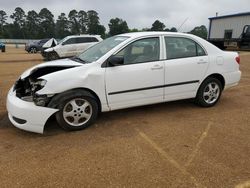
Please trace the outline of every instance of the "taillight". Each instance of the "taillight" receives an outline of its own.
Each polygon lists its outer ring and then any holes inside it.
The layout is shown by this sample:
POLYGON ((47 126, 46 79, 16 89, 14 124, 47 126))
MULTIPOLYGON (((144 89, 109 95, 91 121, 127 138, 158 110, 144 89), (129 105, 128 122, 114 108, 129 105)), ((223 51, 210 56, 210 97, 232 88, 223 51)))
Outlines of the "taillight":
POLYGON ((240 56, 237 56, 235 59, 238 64, 240 64, 240 56))

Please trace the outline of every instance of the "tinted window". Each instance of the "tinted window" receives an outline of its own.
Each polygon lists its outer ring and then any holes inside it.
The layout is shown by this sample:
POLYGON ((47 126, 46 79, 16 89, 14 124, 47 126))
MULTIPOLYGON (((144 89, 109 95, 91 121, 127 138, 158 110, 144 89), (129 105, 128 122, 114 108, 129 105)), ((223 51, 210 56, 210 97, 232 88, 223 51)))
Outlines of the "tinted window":
POLYGON ((98 40, 94 37, 78 37, 80 38, 76 38, 77 43, 85 43, 94 42, 98 42, 98 40))
POLYGON ((130 44, 117 54, 115 55, 117 56, 124 57, 124 64, 129 64, 146 62, 157 61, 159 60, 159 54, 160 50, 159 43, 159 38, 148 38, 146 39, 142 39, 137 41, 130 44))
POLYGON ((185 58, 190 57, 201 56, 206 55, 206 54, 202 47, 192 40, 191 39, 176 37, 165 37, 165 41, 167 54, 167 59, 185 58))
POLYGON ((76 39, 75 38, 71 38, 69 39, 64 42, 63 41, 63 45, 75 44, 76 43, 76 39))

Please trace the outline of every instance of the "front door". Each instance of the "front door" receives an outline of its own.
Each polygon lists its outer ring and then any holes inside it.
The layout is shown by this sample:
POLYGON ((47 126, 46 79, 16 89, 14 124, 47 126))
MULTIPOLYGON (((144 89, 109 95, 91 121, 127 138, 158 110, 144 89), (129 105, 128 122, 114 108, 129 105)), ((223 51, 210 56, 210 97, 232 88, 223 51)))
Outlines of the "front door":
POLYGON ((155 37, 149 38, 140 39, 128 45, 122 50, 113 56, 124 57, 124 63, 119 66, 108 66, 106 69, 106 73, 105 77, 106 81, 106 89, 108 104, 112 110, 116 109, 129 107, 142 105, 155 103, 163 101, 164 69, 164 62, 160 60, 160 41, 159 37, 155 37))
POLYGON ((76 46, 76 40, 75 38, 71 38, 69 39, 63 43, 62 44, 60 48, 60 50, 58 50, 58 52, 60 55, 60 57, 68 57, 76 55, 77 51, 76 46))

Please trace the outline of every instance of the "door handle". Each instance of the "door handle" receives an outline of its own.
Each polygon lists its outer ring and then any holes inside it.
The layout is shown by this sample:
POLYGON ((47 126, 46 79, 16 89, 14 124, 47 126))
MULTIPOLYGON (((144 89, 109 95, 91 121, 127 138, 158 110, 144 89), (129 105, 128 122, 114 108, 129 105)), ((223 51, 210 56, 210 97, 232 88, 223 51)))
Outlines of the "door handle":
POLYGON ((153 65, 155 66, 151 67, 151 70, 159 70, 163 69, 163 66, 157 65, 153 65))
POLYGON ((196 63, 199 64, 205 64, 209 62, 202 60, 201 60, 198 62, 196 63))

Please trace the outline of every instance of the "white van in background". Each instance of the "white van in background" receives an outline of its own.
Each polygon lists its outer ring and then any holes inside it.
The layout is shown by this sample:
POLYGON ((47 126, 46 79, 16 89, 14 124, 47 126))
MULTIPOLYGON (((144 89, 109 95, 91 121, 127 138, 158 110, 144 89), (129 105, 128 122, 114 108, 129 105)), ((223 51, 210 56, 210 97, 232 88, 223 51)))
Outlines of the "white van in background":
POLYGON ((73 36, 68 36, 61 40, 56 46, 46 49, 42 50, 41 54, 45 59, 46 60, 53 60, 61 58, 71 57, 81 53, 87 49, 91 46, 103 40, 102 39, 100 36, 101 35, 71 35, 73 36))

